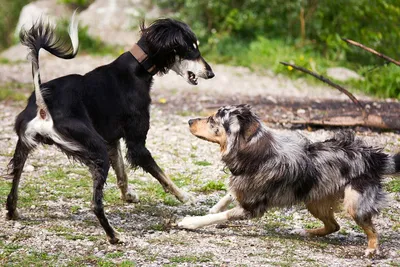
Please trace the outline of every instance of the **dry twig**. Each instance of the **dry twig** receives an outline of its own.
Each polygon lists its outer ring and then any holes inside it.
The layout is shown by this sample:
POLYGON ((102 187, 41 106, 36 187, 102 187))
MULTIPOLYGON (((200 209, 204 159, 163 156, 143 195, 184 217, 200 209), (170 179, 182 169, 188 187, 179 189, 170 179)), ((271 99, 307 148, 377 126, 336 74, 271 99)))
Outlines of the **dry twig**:
POLYGON ((313 76, 318 79, 337 89, 349 97, 355 105, 356 105, 361 109, 362 115, 364 119, 367 118, 367 113, 365 110, 364 106, 358 101, 356 97, 347 90, 341 86, 333 82, 327 78, 314 72, 302 67, 292 64, 285 62, 279 62, 284 65, 292 67, 292 68, 303 72, 313 76))
POLYGON ((361 48, 375 55, 384 59, 389 62, 394 64, 398 66, 400 66, 400 61, 397 61, 377 51, 362 44, 352 40, 344 38, 341 39, 344 41, 350 44, 361 48))

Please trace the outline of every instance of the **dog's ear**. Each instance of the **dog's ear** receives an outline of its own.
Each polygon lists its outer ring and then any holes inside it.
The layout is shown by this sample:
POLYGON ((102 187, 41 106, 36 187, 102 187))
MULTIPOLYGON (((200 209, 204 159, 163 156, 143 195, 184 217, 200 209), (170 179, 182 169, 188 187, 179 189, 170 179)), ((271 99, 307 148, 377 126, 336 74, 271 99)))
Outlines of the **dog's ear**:
POLYGON ((240 133, 245 140, 245 141, 249 141, 256 134, 259 129, 261 125, 257 116, 251 111, 251 107, 248 105, 243 105, 244 108, 241 113, 237 115, 237 118, 239 122, 240 126, 240 133))

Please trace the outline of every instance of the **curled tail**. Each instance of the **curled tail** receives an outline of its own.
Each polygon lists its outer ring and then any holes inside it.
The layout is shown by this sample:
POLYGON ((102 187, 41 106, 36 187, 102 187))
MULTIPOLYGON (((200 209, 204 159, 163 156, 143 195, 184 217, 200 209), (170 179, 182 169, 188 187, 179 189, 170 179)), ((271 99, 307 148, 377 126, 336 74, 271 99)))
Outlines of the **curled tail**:
POLYGON ((68 45, 55 35, 54 28, 40 20, 33 25, 28 31, 22 29, 19 36, 22 44, 28 47, 30 51, 28 56, 32 63, 32 73, 35 91, 36 103, 38 107, 38 111, 43 120, 46 118, 47 108, 43 98, 43 93, 41 92, 40 85, 41 84, 39 68, 39 52, 41 48, 60 58, 67 59, 71 59, 75 57, 78 51, 79 44, 78 33, 78 23, 75 17, 76 12, 74 12, 69 26, 69 36, 71 41, 71 45, 68 45))

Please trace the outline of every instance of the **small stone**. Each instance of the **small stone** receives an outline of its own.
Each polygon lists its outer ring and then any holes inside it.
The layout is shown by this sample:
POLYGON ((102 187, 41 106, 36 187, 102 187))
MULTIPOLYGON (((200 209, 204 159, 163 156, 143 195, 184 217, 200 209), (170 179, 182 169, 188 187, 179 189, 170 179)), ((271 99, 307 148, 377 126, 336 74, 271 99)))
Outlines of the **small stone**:
POLYGON ((337 67, 333 68, 328 68, 327 71, 327 76, 334 79, 341 81, 345 81, 353 79, 356 80, 363 80, 363 77, 361 76, 357 73, 356 72, 346 68, 340 67, 337 67))
POLYGON ((301 114, 305 114, 306 111, 303 109, 299 109, 296 111, 298 115, 301 114))
POLYGON ((33 172, 35 170, 34 166, 30 165, 26 165, 24 169, 25 172, 33 172))

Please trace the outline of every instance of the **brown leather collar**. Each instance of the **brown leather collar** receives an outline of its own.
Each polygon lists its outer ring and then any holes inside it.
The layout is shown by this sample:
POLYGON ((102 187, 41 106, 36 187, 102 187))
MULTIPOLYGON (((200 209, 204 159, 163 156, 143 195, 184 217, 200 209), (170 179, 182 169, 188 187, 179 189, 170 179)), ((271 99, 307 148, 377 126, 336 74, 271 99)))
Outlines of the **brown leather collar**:
POLYGON ((152 75, 154 75, 157 73, 156 68, 157 67, 153 64, 148 56, 138 44, 134 44, 132 48, 131 47, 130 52, 135 58, 146 70, 148 72, 152 75))

